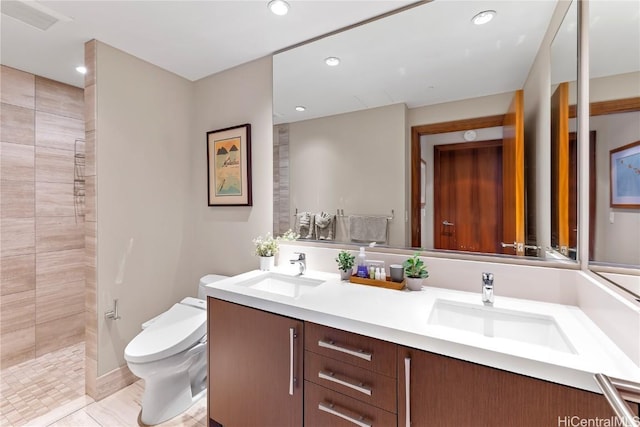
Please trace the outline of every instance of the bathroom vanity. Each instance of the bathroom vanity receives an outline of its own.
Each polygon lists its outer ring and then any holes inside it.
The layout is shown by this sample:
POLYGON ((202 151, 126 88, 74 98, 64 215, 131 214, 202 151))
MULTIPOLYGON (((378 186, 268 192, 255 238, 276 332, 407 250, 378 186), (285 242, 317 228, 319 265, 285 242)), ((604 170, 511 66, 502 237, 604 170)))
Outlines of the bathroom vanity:
MULTIPOLYGON (((208 290, 209 394, 209 417, 211 426, 410 426, 436 425, 441 426, 515 425, 524 426, 559 425, 560 420, 581 419, 610 418, 615 415, 591 376, 598 371, 638 382, 639 371, 577 308, 553 304, 520 302, 503 298, 485 312, 471 300, 480 295, 430 288, 417 292, 388 290, 341 282, 335 274, 315 273, 303 278, 294 278, 267 272, 249 272, 210 286, 208 290), (521 335, 535 335, 537 326, 530 327, 520 318, 508 316, 524 316, 524 306, 535 320, 533 324, 542 324, 548 341, 531 343, 529 337, 508 337, 502 325, 520 321, 521 335), (489 316, 493 330, 476 333, 449 322, 446 317, 451 314, 467 324, 476 322, 468 315, 489 316), (552 320, 560 335, 554 337, 549 325, 552 320)), ((639 405, 629 404, 637 415, 639 405)))

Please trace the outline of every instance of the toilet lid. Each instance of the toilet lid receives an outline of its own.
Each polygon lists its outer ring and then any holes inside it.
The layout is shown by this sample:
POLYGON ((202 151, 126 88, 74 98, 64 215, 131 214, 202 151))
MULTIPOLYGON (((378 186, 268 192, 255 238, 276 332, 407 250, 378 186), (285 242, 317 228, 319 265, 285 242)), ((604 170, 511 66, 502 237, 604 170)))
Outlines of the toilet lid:
POLYGON ((191 347, 205 335, 207 314, 204 309, 180 303, 175 304, 156 321, 137 335, 125 348, 125 361, 139 363, 146 363, 166 358, 179 353, 191 347))

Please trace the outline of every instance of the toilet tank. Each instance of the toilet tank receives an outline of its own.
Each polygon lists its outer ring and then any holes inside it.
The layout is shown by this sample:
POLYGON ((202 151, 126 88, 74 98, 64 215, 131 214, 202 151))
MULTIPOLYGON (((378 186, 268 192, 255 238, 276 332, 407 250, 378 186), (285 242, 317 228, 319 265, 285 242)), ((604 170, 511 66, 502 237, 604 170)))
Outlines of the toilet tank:
POLYGON ((206 295, 205 286, 209 284, 217 282, 229 277, 230 276, 219 275, 213 274, 209 274, 204 276, 200 279, 198 293, 198 299, 206 299, 206 295))

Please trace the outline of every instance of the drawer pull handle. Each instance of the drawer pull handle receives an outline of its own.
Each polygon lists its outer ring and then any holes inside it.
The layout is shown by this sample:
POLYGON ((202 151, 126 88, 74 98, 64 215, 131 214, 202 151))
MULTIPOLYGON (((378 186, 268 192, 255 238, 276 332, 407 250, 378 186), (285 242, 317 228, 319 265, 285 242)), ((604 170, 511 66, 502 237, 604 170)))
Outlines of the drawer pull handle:
POLYGON ((406 356, 404 360, 405 370, 405 402, 406 420, 406 424, 405 422, 406 427, 410 427, 411 421, 411 389, 410 385, 411 377, 411 358, 406 356))
POLYGON ((333 404, 328 405, 322 402, 318 404, 318 409, 320 410, 341 418, 354 424, 361 427, 372 427, 372 424, 364 421, 364 417, 360 417, 360 419, 357 419, 345 414, 340 412, 335 409, 333 404))
POLYGON ((297 336, 294 328, 289 328, 289 387, 289 395, 293 396, 294 392, 294 384, 295 380, 294 373, 294 340, 297 336))
POLYGON ((353 356, 358 357, 367 361, 371 361, 372 357, 371 353, 364 352, 363 350, 355 350, 336 345, 335 345, 333 341, 328 341, 319 340, 318 343, 319 346, 325 348, 337 351, 348 354, 353 356))
POLYGON ((349 379, 344 377, 340 378, 336 376, 333 372, 325 372, 321 371, 317 374, 319 378, 339 384, 355 390, 368 396, 372 396, 372 389, 368 387, 349 379))

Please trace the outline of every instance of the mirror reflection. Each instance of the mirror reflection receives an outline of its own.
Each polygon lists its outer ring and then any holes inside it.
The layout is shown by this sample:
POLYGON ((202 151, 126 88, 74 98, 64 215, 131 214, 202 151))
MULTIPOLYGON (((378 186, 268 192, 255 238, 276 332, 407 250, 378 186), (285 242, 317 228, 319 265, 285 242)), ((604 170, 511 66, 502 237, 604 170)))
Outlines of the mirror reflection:
MULTIPOLYGON (((538 255, 535 234, 525 230, 525 218, 541 216, 527 210, 525 184, 523 147, 517 164, 506 166, 504 142, 515 135, 515 118, 505 129, 505 118, 520 116, 520 125, 537 110, 524 111, 527 97, 537 98, 541 94, 523 91, 557 3, 553 1, 526 2, 510 1, 434 1, 279 54, 274 56, 274 231, 278 233, 302 223, 308 225, 306 212, 326 222, 328 215, 333 240, 350 241, 358 228, 352 217, 373 217, 380 227, 389 227, 376 236, 390 246, 436 248, 517 255, 538 255), (505 185, 505 179, 519 182, 517 213, 504 214, 505 193, 517 194, 505 185), (484 26, 473 25, 472 17, 484 10, 495 10, 495 18, 484 26), (442 185, 450 181, 451 173, 474 184, 460 190, 442 185), (496 212, 490 216, 496 224, 477 222, 479 211, 496 212), (433 127, 417 135, 418 152, 412 152, 412 131, 433 127), (477 198, 479 189, 493 188, 493 196, 477 198), (477 197, 472 206, 458 208, 454 204, 477 197), (472 218, 458 220, 454 215, 466 209, 472 218), (324 60, 330 57, 340 58, 338 66, 328 66, 324 60), (512 235, 505 235, 504 223, 515 223, 512 235), (495 176, 492 183, 479 183, 478 176, 495 176), (451 213, 437 213, 444 206, 452 206, 451 213), (454 241, 452 246, 443 247, 442 240, 454 241), (520 102, 519 113, 509 109, 520 102)), ((372 228, 362 241, 369 240, 380 228, 372 228)), ((329 236, 325 227, 323 237, 329 236)))
POLYGON ((631 273, 626 275, 611 274, 611 280, 638 293, 640 280, 640 205, 634 202, 640 195, 640 173, 636 173, 640 168, 640 149, 623 150, 627 147, 637 147, 640 136, 640 3, 625 1, 596 1, 589 4, 590 24, 590 92, 591 114, 589 126, 594 142, 595 161, 591 169, 591 178, 594 182, 594 189, 591 194, 595 208, 595 228, 592 238, 591 261, 595 267, 609 266, 626 267, 631 273), (616 153, 623 153, 622 157, 616 157, 616 153))

